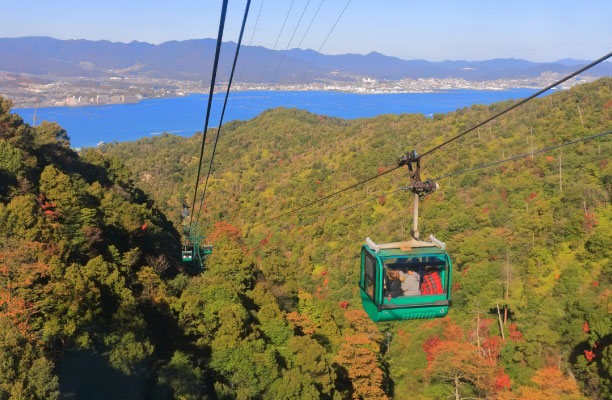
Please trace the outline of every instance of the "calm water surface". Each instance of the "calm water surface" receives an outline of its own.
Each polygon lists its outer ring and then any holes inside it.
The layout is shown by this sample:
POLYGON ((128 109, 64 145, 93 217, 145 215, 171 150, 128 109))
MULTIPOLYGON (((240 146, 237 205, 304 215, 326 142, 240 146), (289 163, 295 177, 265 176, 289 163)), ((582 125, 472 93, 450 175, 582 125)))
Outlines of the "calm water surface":
MULTIPOLYGON (((420 113, 430 116, 436 113, 444 113, 475 104, 489 104, 509 99, 516 99, 528 96, 536 91, 528 88, 502 91, 459 90, 431 93, 381 94, 362 94, 327 92, 302 92, 252 91, 231 93, 224 121, 249 119, 268 109, 280 106, 294 107, 316 113, 348 119, 377 116, 383 114, 420 113)), ((146 100, 136 104, 121 104, 100 106, 39 108, 36 115, 40 120, 58 122, 68 133, 73 147, 94 146, 100 142, 129 141, 165 132, 170 132, 178 135, 189 136, 203 129, 208 95, 195 94, 183 97, 146 100)), ((211 127, 218 126, 224 94, 214 94, 210 123, 211 127)), ((27 122, 32 123, 35 109, 25 108, 13 110, 27 122)))

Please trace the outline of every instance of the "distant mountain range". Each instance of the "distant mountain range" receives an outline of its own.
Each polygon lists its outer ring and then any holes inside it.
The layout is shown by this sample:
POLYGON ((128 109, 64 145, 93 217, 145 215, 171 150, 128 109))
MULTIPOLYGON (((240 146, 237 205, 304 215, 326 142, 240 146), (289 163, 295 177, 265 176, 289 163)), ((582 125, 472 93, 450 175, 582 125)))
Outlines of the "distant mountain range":
MULTIPOLYGON (((149 76, 182 79, 206 80, 210 77, 215 45, 215 39, 203 39, 167 42, 157 45, 141 42, 122 43, 106 41, 72 40, 60 40, 48 37, 24 37, 20 38, 0 38, 0 70, 41 75, 66 76, 97 76, 145 74, 149 76)), ((365 55, 357 54, 327 55, 310 50, 293 49, 285 51, 268 49, 260 46, 242 46, 241 51, 241 61, 246 63, 244 68, 238 68, 236 79, 243 82, 291 83, 326 79, 343 80, 355 75, 366 76, 378 79, 427 78, 462 78, 468 80, 487 80, 537 77, 544 72, 568 73, 589 61, 564 59, 549 63, 539 63, 518 59, 495 59, 483 61, 452 61, 432 62, 424 60, 405 60, 373 52, 365 55)), ((223 42, 218 79, 227 81, 236 46, 235 42, 223 42)), ((612 75, 612 63, 605 62, 589 71, 592 76, 603 76, 612 75)))

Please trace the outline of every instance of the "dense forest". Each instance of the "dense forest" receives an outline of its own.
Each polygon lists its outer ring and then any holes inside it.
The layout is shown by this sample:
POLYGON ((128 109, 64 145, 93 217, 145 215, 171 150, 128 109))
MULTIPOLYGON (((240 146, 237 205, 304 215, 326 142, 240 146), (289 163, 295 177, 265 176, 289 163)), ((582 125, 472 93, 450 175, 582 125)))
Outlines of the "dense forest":
MULTIPOLYGON (((412 196, 404 191, 383 195, 410 183, 404 168, 271 223, 261 222, 392 167, 400 155, 413 149, 421 153, 511 105, 512 101, 467 108, 429 118, 414 113, 348 121, 285 108, 266 111, 250 121, 233 121, 223 126, 209 186, 197 227, 215 247, 203 266, 181 262, 182 208, 192 200, 202 133, 187 138, 168 135, 73 152, 66 131, 51 122, 32 127, 10 112, 10 102, 0 101, 0 399, 74 398, 179 399, 387 399, 495 398, 500 399, 612 399, 612 141, 608 136, 440 180, 440 189, 422 201, 420 231, 445 241, 453 262, 452 309, 446 318, 373 324, 362 310, 358 287, 360 247, 368 235, 377 243, 409 238, 412 196), (371 199, 358 207, 344 208, 371 199)), ((612 129, 612 78, 538 98, 422 159, 423 178, 433 178, 612 129)), ((208 163, 217 130, 209 131, 204 161, 208 163)))

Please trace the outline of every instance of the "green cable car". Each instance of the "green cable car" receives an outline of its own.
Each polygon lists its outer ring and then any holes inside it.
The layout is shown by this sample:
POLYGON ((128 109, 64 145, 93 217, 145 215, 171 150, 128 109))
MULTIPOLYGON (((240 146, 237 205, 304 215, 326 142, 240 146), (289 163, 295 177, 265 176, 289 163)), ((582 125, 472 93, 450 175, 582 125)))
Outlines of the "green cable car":
POLYGON ((366 244, 362 246, 360 277, 359 285, 364 310, 374 322, 382 321, 416 319, 442 317, 447 315, 450 304, 452 264, 449 256, 445 250, 445 244, 430 235, 430 241, 419 241, 418 220, 418 208, 420 198, 438 189, 438 184, 432 181, 421 182, 420 171, 420 161, 415 150, 401 157, 398 162, 399 166, 407 165, 410 172, 411 184, 407 189, 414 194, 412 239, 408 241, 376 245, 370 238, 366 238, 366 244))
POLYGON ((413 241, 376 245, 368 237, 361 251, 361 277, 359 283, 363 308, 374 322, 382 321, 432 318, 446 316, 451 302, 451 275, 452 267, 450 258, 444 249, 444 244, 431 237, 432 242, 413 241), (412 286, 412 290, 404 291, 408 287, 412 286), (393 286, 399 287, 399 290, 393 290, 393 286), (392 283, 397 279, 396 285, 392 283))
POLYGON ((191 262, 193 259, 193 251, 191 250, 183 250, 182 253, 182 261, 185 262, 191 262))
POLYGON ((213 253, 213 245, 206 242, 206 244, 202 243, 206 240, 206 236, 200 234, 196 227, 190 232, 186 225, 185 228, 185 233, 190 238, 184 242, 183 248, 181 254, 182 261, 186 263, 192 262, 194 261, 198 263, 201 269, 203 269, 206 256, 207 256, 213 253))
POLYGON ((212 254, 213 250, 213 246, 211 245, 203 245, 201 249, 203 255, 208 255, 212 254))
POLYGON ((212 254, 213 250, 213 246, 206 241, 206 245, 202 243, 206 240, 206 237, 200 233, 201 229, 199 224, 196 222, 188 222, 189 210, 186 204, 184 202, 181 214, 183 218, 183 233, 186 240, 183 245, 183 249, 181 253, 182 262, 191 262, 195 259, 199 264, 201 269, 203 269, 204 265, 205 256, 212 254))

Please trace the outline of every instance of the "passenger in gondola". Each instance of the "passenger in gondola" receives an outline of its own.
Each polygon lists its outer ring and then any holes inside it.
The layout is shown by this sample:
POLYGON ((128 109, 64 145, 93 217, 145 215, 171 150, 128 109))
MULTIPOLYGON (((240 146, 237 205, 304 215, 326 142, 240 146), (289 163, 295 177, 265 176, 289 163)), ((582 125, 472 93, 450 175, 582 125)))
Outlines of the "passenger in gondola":
POLYGON ((393 270, 389 269, 387 273, 388 280, 387 285, 387 289, 385 293, 385 297, 389 296, 393 298, 399 297, 403 296, 403 291, 401 285, 400 275, 398 270, 393 270))
POLYGON ((421 294, 419 289, 420 281, 420 277, 418 272, 411 268, 408 268, 407 272, 400 271, 400 277, 403 278, 402 284, 401 284, 404 296, 417 296, 421 294))
POLYGON ((443 294, 444 291, 439 270, 437 267, 432 266, 428 266, 425 274, 423 278, 423 282, 421 288, 421 294, 424 295, 443 294))

